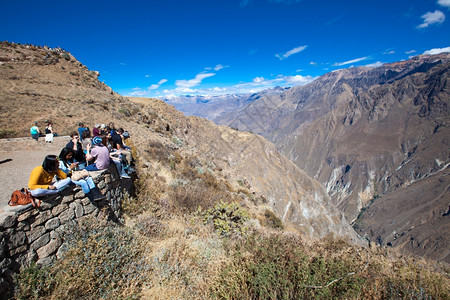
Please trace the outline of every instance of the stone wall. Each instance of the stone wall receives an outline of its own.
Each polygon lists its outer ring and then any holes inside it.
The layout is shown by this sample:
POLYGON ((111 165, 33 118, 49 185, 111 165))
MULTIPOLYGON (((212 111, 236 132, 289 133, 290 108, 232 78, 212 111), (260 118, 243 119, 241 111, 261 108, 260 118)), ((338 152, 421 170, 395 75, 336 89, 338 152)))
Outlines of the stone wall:
MULTIPOLYGON (((40 137, 37 141, 29 137, 25 137, 21 138, 10 138, 0 139, 0 152, 10 152, 16 150, 16 149, 27 150, 45 149, 46 144, 45 137, 40 137)), ((70 136, 58 136, 53 139, 52 146, 56 146, 62 149, 70 140, 70 136)), ((49 148, 52 145, 48 144, 49 148)))
POLYGON ((79 186, 70 187, 59 194, 42 202, 40 208, 33 208, 31 204, 23 206, 5 207, 1 210, 0 219, 0 295, 5 295, 12 290, 13 274, 19 272, 22 266, 26 266, 33 262, 46 265, 50 264, 56 260, 64 250, 65 246, 63 233, 76 222, 87 217, 95 217, 101 219, 107 219, 118 223, 122 222, 122 215, 121 206, 123 198, 128 194, 134 194, 134 187, 131 179, 120 179, 115 166, 111 166, 108 170, 91 172, 94 181, 102 193, 107 196, 105 200, 98 202, 93 202, 87 198, 79 186))

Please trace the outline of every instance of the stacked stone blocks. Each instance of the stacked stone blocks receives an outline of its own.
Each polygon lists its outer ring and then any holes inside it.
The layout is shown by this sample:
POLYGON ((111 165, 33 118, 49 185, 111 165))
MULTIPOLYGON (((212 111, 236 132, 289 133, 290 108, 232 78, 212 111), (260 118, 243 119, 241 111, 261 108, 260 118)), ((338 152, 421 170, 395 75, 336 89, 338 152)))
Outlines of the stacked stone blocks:
POLYGON ((26 266, 33 262, 38 264, 49 265, 60 257, 67 247, 64 243, 64 232, 78 221, 88 217, 94 217, 102 220, 106 219, 121 223, 121 204, 125 195, 133 192, 133 183, 130 179, 121 180, 114 165, 105 171, 90 172, 97 186, 106 197, 106 201, 94 202, 87 198, 81 188, 77 186, 65 190, 55 197, 42 201, 40 208, 34 208, 31 204, 23 206, 4 207, 0 212, 0 294, 10 288, 12 284, 12 275, 19 272, 21 267, 26 266))

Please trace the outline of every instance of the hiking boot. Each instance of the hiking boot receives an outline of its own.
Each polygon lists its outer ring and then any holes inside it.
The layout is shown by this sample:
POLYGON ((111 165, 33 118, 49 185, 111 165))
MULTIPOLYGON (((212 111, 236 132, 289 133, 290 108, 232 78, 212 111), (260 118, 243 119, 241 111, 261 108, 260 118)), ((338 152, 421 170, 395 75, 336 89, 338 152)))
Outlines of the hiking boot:
POLYGON ((95 195, 93 199, 93 201, 101 201, 106 199, 106 196, 101 194, 97 194, 99 195, 95 195))

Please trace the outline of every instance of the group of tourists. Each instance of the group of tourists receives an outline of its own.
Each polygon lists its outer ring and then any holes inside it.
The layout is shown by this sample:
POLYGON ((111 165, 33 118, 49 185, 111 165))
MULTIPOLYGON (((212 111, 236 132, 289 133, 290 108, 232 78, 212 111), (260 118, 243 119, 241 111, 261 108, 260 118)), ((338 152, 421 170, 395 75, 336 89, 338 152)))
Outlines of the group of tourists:
MULTIPOLYGON (((129 137, 129 133, 120 128, 116 129, 112 123, 107 126, 104 124, 96 124, 92 132, 83 123, 79 123, 78 129, 70 134, 70 140, 64 148, 60 152, 59 156, 53 155, 47 155, 44 160, 42 165, 33 169, 30 176, 28 187, 32 195, 38 198, 56 194, 68 186, 74 184, 80 186, 88 198, 94 201, 99 201, 105 199, 95 184, 92 178, 87 171, 97 171, 107 169, 112 162, 117 169, 121 179, 130 179, 129 173, 133 172, 133 159, 130 148, 125 145, 125 139, 129 137), (56 176, 57 180, 53 181, 56 176)), ((33 136, 33 126, 30 130, 33 136)), ((39 134, 39 128, 35 134, 39 134)))

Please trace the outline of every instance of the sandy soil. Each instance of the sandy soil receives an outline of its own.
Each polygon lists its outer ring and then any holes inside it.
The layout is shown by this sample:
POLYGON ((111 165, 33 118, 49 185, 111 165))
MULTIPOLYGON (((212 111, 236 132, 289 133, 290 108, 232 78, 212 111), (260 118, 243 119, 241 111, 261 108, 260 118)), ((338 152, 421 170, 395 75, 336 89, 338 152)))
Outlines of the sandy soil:
POLYGON ((11 194, 13 191, 27 186, 30 174, 33 168, 40 165, 47 154, 53 154, 58 155, 61 149, 61 146, 51 145, 43 145, 42 149, 31 150, 27 151, 0 152, 0 178, 1 182, 0 187, 0 207, 7 205, 11 194))

